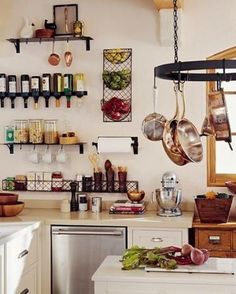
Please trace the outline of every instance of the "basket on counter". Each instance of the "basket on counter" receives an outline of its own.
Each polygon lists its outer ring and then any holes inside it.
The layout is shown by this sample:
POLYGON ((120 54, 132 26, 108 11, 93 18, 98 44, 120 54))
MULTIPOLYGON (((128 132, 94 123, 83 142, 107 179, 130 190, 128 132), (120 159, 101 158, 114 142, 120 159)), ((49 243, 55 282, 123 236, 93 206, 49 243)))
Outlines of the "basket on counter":
POLYGON ((195 202, 200 220, 201 222, 206 223, 223 223, 227 222, 233 198, 233 196, 229 194, 228 198, 223 198, 207 199, 206 197, 202 196, 196 196, 195 198, 195 202))

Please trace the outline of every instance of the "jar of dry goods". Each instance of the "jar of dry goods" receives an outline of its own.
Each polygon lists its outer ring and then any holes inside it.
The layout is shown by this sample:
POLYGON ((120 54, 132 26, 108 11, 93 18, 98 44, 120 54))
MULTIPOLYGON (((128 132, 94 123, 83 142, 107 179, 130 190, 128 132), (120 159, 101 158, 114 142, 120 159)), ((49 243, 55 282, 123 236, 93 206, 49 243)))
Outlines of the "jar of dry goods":
POLYGON ((28 124, 28 120, 15 120, 14 123, 15 128, 14 135, 14 142, 17 143, 28 143, 29 141, 29 133, 28 124))
POLYGON ((57 121, 55 120, 45 120, 44 123, 44 142, 47 144, 57 144, 58 142, 58 138, 57 125, 57 121))
POLYGON ((33 120, 29 120, 29 142, 34 144, 38 144, 43 143, 43 137, 44 139, 43 132, 43 120, 37 119, 31 119, 33 120))

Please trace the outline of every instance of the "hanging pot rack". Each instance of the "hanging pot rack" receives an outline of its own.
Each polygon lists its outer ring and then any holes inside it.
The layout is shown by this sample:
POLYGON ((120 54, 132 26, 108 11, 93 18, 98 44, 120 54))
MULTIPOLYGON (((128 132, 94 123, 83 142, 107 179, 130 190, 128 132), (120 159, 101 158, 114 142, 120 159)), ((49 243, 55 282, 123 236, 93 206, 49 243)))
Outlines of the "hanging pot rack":
POLYGON ((169 80, 178 81, 178 83, 188 81, 229 81, 236 80, 236 60, 228 60, 224 59, 220 60, 208 60, 188 61, 184 62, 178 61, 178 25, 177 23, 178 19, 178 15, 177 13, 178 9, 177 0, 173 0, 173 16, 174 20, 173 24, 174 30, 174 63, 163 64, 155 67, 154 72, 154 77, 169 80), (235 69, 235 72, 230 72, 226 73, 226 69, 235 69), (203 72, 198 72, 201 70, 206 70, 203 72), (222 72, 217 72, 217 70, 222 70, 222 72), (191 71, 199 71, 197 72, 189 72, 191 71))

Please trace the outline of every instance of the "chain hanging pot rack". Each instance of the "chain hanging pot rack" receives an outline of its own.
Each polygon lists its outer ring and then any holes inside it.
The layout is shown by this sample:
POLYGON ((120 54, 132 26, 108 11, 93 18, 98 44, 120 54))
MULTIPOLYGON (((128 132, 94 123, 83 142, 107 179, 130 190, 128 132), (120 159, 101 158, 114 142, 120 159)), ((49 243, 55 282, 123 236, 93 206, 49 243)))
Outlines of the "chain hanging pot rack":
POLYGON ((154 72, 154 77, 169 80, 177 81, 178 83, 188 81, 225 81, 230 82, 228 81, 236 80, 236 71, 234 72, 226 73, 226 69, 236 69, 236 60, 228 60, 224 59, 220 60, 206 60, 190 61, 182 62, 178 60, 178 15, 177 0, 173 0, 173 9, 174 23, 173 21, 174 29, 174 63, 163 64, 155 67, 154 72), (207 72, 198 72, 196 73, 188 71, 196 71, 203 70, 207 72), (216 72, 217 69, 221 69, 223 72, 216 72), (215 72, 209 72, 209 70, 214 70, 215 72))

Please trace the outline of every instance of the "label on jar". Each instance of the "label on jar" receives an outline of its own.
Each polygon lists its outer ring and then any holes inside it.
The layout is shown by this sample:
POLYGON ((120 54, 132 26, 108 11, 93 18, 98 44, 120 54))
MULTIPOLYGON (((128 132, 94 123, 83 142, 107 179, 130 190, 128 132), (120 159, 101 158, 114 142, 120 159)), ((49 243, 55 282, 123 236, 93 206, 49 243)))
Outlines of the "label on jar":
POLYGON ((9 93, 16 93, 16 81, 9 81, 9 93))
POLYGON ((22 81, 22 93, 29 93, 29 81, 22 81))
POLYGON ((46 91, 44 92, 48 91, 47 92, 51 89, 49 89, 49 77, 43 77, 42 80, 42 91, 46 91))
POLYGON ((6 79, 7 78, 4 77, 0 78, 0 92, 6 92, 6 79))
POLYGON ((68 89, 69 87, 69 80, 67 76, 65 76, 64 79, 64 89, 68 89))
POLYGON ((88 203, 79 203, 79 211, 87 211, 88 209, 88 203))
POLYGON ((76 91, 80 91, 83 92, 84 90, 84 85, 83 80, 77 80, 76 83, 76 91))
POLYGON ((37 78, 32 78, 31 81, 31 88, 37 90, 39 90, 39 79, 37 78))

